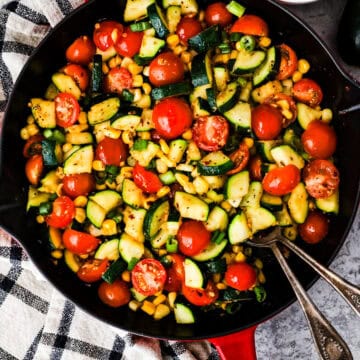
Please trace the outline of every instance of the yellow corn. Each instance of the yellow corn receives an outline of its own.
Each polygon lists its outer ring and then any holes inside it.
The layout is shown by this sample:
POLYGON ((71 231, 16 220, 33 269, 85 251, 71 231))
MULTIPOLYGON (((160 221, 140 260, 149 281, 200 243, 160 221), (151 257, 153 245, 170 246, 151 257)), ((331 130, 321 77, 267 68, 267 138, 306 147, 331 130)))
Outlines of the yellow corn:
POLYGON ((162 294, 158 295, 153 301, 153 304, 156 306, 160 304, 165 302, 166 300, 166 295, 162 294))
POLYGON ((330 123, 332 121, 333 115, 332 110, 328 108, 324 108, 321 112, 321 120, 326 123, 330 123))
POLYGON ((82 223, 84 222, 86 218, 86 214, 85 209, 80 207, 76 207, 75 212, 75 218, 77 222, 82 223))
POLYGON ((293 118, 293 113, 289 110, 285 109, 281 111, 282 115, 287 119, 290 120, 293 118))
POLYGON ((145 300, 142 305, 141 308, 144 312, 151 316, 155 313, 155 309, 156 309, 155 305, 151 302, 147 300, 145 300))
POLYGON ((177 293, 175 292, 169 292, 168 297, 168 302, 171 308, 175 307, 174 306, 175 301, 177 297, 177 293))
POLYGON ((192 58, 191 53, 187 51, 183 51, 181 54, 181 59, 183 62, 183 63, 187 64, 191 62, 192 58))
POLYGON ((142 75, 138 74, 133 76, 133 87, 139 88, 137 87, 142 87, 143 83, 143 79, 142 75))
POLYGON ((79 196, 74 199, 74 205, 77 207, 83 207, 83 208, 87 205, 87 201, 88 201, 87 197, 83 195, 79 196))
POLYGON ((293 83, 294 81, 295 83, 302 79, 303 74, 299 71, 295 71, 292 76, 293 83))
POLYGON ((261 259, 257 258, 256 258, 254 262, 254 264, 256 267, 257 268, 260 270, 264 269, 263 268, 263 263, 261 259))
POLYGON ((110 69, 115 68, 117 66, 116 57, 112 57, 108 62, 108 65, 110 69))
POLYGON ((161 159, 157 159, 156 162, 156 169, 158 173, 163 174, 167 172, 168 171, 168 167, 166 163, 162 160, 161 159))
POLYGON ((143 75, 148 77, 150 72, 150 67, 149 66, 145 66, 143 70, 143 75))
POLYGON ((199 13, 198 18, 200 22, 204 21, 205 19, 205 11, 203 10, 202 9, 199 13))
POLYGON ((202 178, 204 177, 199 176, 194 179, 193 184, 195 188, 196 193, 201 195, 207 193, 209 190, 209 186, 207 182, 202 178))
POLYGON ((158 198, 160 198, 165 196, 170 193, 170 187, 168 186, 163 186, 158 190, 157 194, 156 194, 158 198))
POLYGON ((179 55, 184 51, 185 51, 186 48, 183 46, 179 44, 177 46, 176 45, 174 49, 173 47, 173 51, 175 55, 179 55))
POLYGON ((35 123, 27 125, 27 130, 30 137, 39 133, 39 129, 35 123))
POLYGON ((83 131, 88 129, 88 127, 87 123, 83 124, 79 124, 70 126, 66 128, 66 132, 69 133, 79 133, 83 131))
POLYGON ((168 306, 164 304, 159 304, 156 308, 154 314, 154 318, 155 320, 159 320, 165 317, 170 314, 170 310, 169 306, 168 306))
POLYGON ((218 290, 225 290, 227 287, 228 286, 224 283, 216 283, 216 286, 218 290))
POLYGON ((246 257, 243 252, 240 252, 236 254, 235 258, 235 262, 244 262, 246 261, 246 257))
POLYGON ((240 252, 241 250, 242 252, 242 247, 238 245, 233 245, 232 248, 232 252, 236 253, 236 254, 240 252))
POLYGON ((148 83, 143 83, 142 85, 142 89, 145 95, 149 95, 150 94, 152 89, 150 84, 148 83))
POLYGON ((115 235, 117 232, 117 225, 114 219, 107 219, 102 223, 101 230, 102 234, 106 236, 108 236, 115 235))
POLYGON ((87 124, 87 113, 83 111, 82 111, 79 116, 78 120, 79 124, 87 124))
POLYGON ((125 131, 124 130, 121 137, 124 143, 128 145, 132 145, 133 141, 133 132, 132 132, 128 130, 125 131))
POLYGON ((213 275, 213 282, 215 283, 219 283, 221 279, 221 274, 217 273, 213 275))
POLYGON ((86 259, 89 257, 89 254, 82 254, 77 256, 80 256, 78 257, 85 260, 86 259))
POLYGON ((167 253, 166 249, 159 249, 158 252, 158 256, 161 257, 167 255, 167 253))
POLYGON ((248 148, 250 149, 254 146, 254 142, 253 138, 247 137, 246 136, 243 140, 243 141, 248 148))
POLYGON ((29 135, 28 131, 26 127, 22 128, 20 131, 20 135, 21 139, 26 140, 28 140, 30 136, 29 135))
POLYGON ((191 129, 186 130, 182 135, 182 138, 186 140, 191 140, 192 138, 192 133, 191 129))
POLYGON ((224 210, 228 212, 231 211, 232 207, 230 203, 229 202, 225 200, 226 201, 223 201, 221 202, 221 206, 224 210))
POLYGON ((98 171, 105 171, 106 166, 105 165, 101 160, 94 160, 92 164, 92 166, 93 170, 98 171))
POLYGON ((174 175, 176 179, 179 183, 184 189, 187 192, 191 194, 196 194, 195 187, 189 180, 188 176, 187 175, 178 173, 174 175))
POLYGON ((61 259, 63 256, 63 252, 60 250, 55 250, 51 252, 51 256, 56 259, 61 259))
POLYGON ((163 153, 167 155, 167 153, 168 155, 170 150, 168 145, 164 139, 160 139, 159 142, 160 147, 163 153))
POLYGON ((105 183, 103 184, 96 184, 96 190, 105 190, 106 188, 106 184, 105 183))
POLYGON ((107 74, 109 72, 109 68, 107 64, 105 63, 103 63, 102 66, 102 70, 103 74, 107 74))
POLYGON ((130 271, 126 270, 121 274, 121 276, 122 280, 126 282, 130 282, 131 278, 131 276, 130 271))
POLYGON ((168 36, 166 40, 167 44, 168 44, 169 48, 174 49, 180 42, 179 36, 176 34, 172 34, 168 36))
POLYGON ((27 124, 31 124, 35 123, 35 120, 33 116, 31 115, 30 114, 27 118, 27 124))
POLYGON ((307 73, 310 69, 310 63, 305 59, 299 59, 298 64, 298 71, 303 74, 307 73))
POLYGON ((135 312, 136 311, 141 307, 142 303, 135 300, 131 300, 128 305, 131 310, 135 312))
POLYGON ((44 223, 45 219, 44 220, 44 216, 40 215, 39 214, 36 218, 37 223, 41 224, 44 223))
POLYGON ((215 190, 211 190, 206 194, 207 198, 216 203, 219 203, 223 201, 224 197, 224 195, 223 194, 219 194, 214 191, 215 190))
POLYGON ((123 67, 127 69, 129 68, 129 65, 133 63, 133 60, 132 59, 128 57, 124 57, 121 62, 121 67, 123 67))
POLYGON ((260 270, 258 274, 258 280, 260 284, 264 284, 266 281, 266 279, 264 273, 260 270))
POLYGON ((231 264, 233 260, 232 255, 230 253, 226 253, 221 257, 225 258, 226 262, 227 265, 231 264))
POLYGON ((70 143, 65 143, 62 145, 62 149, 64 153, 65 153, 69 152, 72 148, 72 144, 70 143))
POLYGON ((230 59, 236 59, 238 54, 238 51, 236 50, 232 50, 230 54, 230 59))
POLYGON ((128 67, 128 71, 133 75, 137 75, 142 73, 143 69, 143 67, 139 65, 134 62, 130 63, 129 63, 128 67))
POLYGON ((271 39, 269 37, 263 36, 261 38, 260 36, 259 42, 259 46, 262 47, 266 48, 270 46, 271 44, 271 39))

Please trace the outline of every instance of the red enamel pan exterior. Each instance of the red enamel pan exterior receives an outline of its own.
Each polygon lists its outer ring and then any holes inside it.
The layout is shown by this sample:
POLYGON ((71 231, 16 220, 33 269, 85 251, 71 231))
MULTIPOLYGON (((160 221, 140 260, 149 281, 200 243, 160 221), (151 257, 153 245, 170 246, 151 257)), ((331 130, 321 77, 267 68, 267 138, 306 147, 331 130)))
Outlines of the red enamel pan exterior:
MULTIPOLYGON (((177 325, 171 317, 157 322, 142 312, 130 312, 127 307, 114 310, 102 304, 98 298, 95 287, 89 287, 82 283, 64 266, 55 266, 50 259, 47 239, 38 226, 26 214, 27 183, 24 173, 24 162, 21 152, 23 144, 19 134, 28 114, 27 102, 29 98, 41 95, 49 82, 52 74, 64 64, 64 51, 74 38, 84 33, 91 34, 94 22, 106 18, 121 20, 125 1, 115 0, 92 0, 74 12, 55 28, 36 50, 23 69, 16 84, 8 106, 1 131, 0 176, 0 226, 12 234, 24 247, 32 260, 53 285, 80 307, 92 315, 113 326, 144 336, 181 340, 210 339, 217 345, 221 346, 220 352, 229 359, 255 359, 255 351, 252 338, 256 325, 277 313, 294 301, 295 297, 284 275, 269 251, 259 249, 259 255, 264 260, 267 279, 266 285, 268 297, 264 304, 245 303, 239 313, 232 316, 206 313, 200 314, 196 323, 192 325, 177 325), (237 333, 246 329, 241 338, 227 335, 237 333), (239 347, 244 351, 245 355, 240 356, 239 347), (238 350, 231 347, 238 342, 238 350)), ((332 220, 328 238, 319 244, 310 247, 300 243, 302 247, 323 264, 328 264, 335 255, 345 239, 350 228, 359 199, 360 149, 360 128, 359 113, 354 112, 341 116, 337 116, 338 111, 360 102, 360 89, 344 76, 328 51, 307 27, 272 1, 260 0, 241 0, 251 12, 262 16, 269 24, 274 43, 286 42, 312 64, 311 77, 320 83, 325 93, 324 106, 331 106, 334 110, 335 118, 334 122, 338 135, 337 163, 341 173, 341 184, 340 188, 341 208, 340 215, 332 220)), ((304 287, 309 287, 316 279, 316 274, 295 257, 291 257, 288 261, 304 287)))

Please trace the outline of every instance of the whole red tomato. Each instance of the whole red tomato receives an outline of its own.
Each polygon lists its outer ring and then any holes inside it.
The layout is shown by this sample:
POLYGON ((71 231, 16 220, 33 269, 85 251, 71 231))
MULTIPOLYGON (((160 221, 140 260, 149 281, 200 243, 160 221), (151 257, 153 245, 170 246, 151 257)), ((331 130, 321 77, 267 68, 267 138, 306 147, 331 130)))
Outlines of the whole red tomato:
POLYGON ((133 84, 133 78, 130 72, 126 68, 118 66, 113 68, 108 72, 104 78, 104 82, 103 86, 105 92, 112 93, 116 93, 121 95, 123 90, 132 88, 133 84))
POLYGON ((201 288, 195 288, 189 287, 183 284, 182 289, 182 293, 185 298, 192 304, 198 306, 205 306, 213 304, 218 298, 219 292, 217 288, 213 282, 209 280, 205 289, 201 288))
POLYGON ((309 105, 309 106, 314 107, 318 106, 321 102, 323 98, 323 93, 321 88, 318 83, 311 79, 305 78, 295 83, 293 87, 293 95, 295 99, 299 101, 309 105))
POLYGON ((84 91, 87 89, 89 82, 89 74, 87 70, 83 67, 81 65, 75 64, 67 64, 62 70, 65 74, 71 76, 82 91, 84 91))
POLYGON ((251 288, 255 285, 257 276, 255 270, 252 266, 247 263, 236 263, 228 265, 227 269, 225 273, 225 280, 228 285, 240 291, 245 291, 251 288))
POLYGON ((95 44, 100 50, 105 51, 116 43, 118 39, 121 35, 123 31, 123 25, 117 22, 110 20, 106 20, 99 23, 95 24, 95 27, 93 35, 93 40, 95 44))
POLYGON ((139 52, 141 45, 143 37, 143 32, 134 32, 128 27, 127 27, 118 38, 114 45, 116 52, 120 55, 124 57, 132 57, 139 52))
POLYGON ((109 261, 106 259, 90 259, 85 262, 80 268, 77 273, 77 276, 83 281, 89 283, 99 281, 107 269, 109 265, 109 261))
POLYGON ((283 117, 280 110, 268 104, 260 104, 252 110, 252 116, 251 123, 252 129, 258 139, 263 140, 272 140, 278 137, 282 129, 282 119, 283 117))
POLYGON ((67 48, 66 53, 66 59, 72 63, 84 65, 88 65, 92 60, 96 52, 96 48, 94 44, 91 39, 87 36, 80 36, 67 48))
POLYGON ((315 244, 319 242, 324 239, 328 232, 329 228, 329 222, 327 217, 322 213, 318 211, 310 211, 304 223, 298 226, 300 237, 306 242, 311 244, 315 244))
POLYGON ((163 185, 157 174, 151 171, 146 169, 142 166, 137 163, 134 167, 133 170, 133 178, 136 185, 145 192, 148 193, 156 193, 163 185))
POLYGON ((117 279, 111 284, 104 282, 101 283, 98 289, 98 295, 102 302, 111 307, 116 308, 125 305, 129 302, 131 298, 131 294, 129 289, 127 285, 123 280, 117 279))
POLYGON ((104 139, 99 142, 96 148, 95 154, 95 158, 102 161, 105 165, 109 165, 120 166, 120 163, 126 160, 127 154, 127 150, 125 145, 120 138, 115 139, 108 137, 104 137, 104 139))
POLYGON ((207 6, 205 10, 205 20, 208 25, 216 25, 218 24, 224 27, 228 25, 232 22, 233 15, 227 10, 226 5, 224 2, 217 2, 207 6))
POLYGON ((193 17, 182 17, 182 18, 177 26, 176 32, 179 37, 181 43, 185 45, 187 45, 188 41, 188 39, 196 35, 202 31, 202 27, 200 21, 197 19, 193 17))
POLYGON ((96 185, 95 180, 92 174, 86 173, 79 174, 67 175, 63 178, 63 184, 62 191, 67 195, 72 198, 76 198, 78 196, 83 195, 87 195, 94 190, 96 185))
POLYGON ((267 23, 263 19, 258 16, 250 14, 245 14, 236 20, 232 26, 230 30, 231 33, 235 32, 249 35, 260 36, 269 36, 269 31, 267 23))
POLYGON ((167 270, 167 278, 164 287, 165 290, 169 292, 175 291, 176 292, 180 292, 183 284, 185 275, 184 270, 184 262, 185 258, 182 255, 178 254, 170 254, 172 255, 167 255, 171 258, 172 264, 167 270))
POLYGON ((27 178, 30 183, 31 184, 35 186, 38 185, 41 176, 44 168, 43 158, 41 154, 35 154, 28 159, 25 165, 25 173, 27 178))
POLYGON ((61 92, 56 96, 54 100, 55 104, 56 122, 57 125, 65 128, 70 126, 76 123, 80 114, 80 106, 77 100, 71 93, 61 92))
POLYGON ((53 201, 52 208, 52 212, 44 218, 48 226, 58 228, 63 228, 67 227, 71 223, 75 216, 75 206, 72 200, 67 196, 60 196, 53 201))
POLYGON ((100 240, 93 236, 87 233, 68 228, 64 232, 62 238, 64 246, 67 249, 71 252, 78 255, 88 254, 95 250, 98 246, 100 244, 100 240))

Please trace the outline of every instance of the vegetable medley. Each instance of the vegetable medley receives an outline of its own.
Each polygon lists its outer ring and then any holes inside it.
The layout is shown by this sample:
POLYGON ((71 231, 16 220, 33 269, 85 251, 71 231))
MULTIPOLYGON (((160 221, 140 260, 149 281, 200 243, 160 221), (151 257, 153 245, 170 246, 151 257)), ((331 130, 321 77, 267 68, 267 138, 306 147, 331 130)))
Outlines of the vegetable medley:
POLYGON ((94 24, 93 34, 79 36, 66 49, 63 66, 54 73, 43 97, 29 99, 31 113, 20 135, 26 141, 23 151, 26 161, 25 173, 29 182, 28 210, 35 212, 36 221, 48 229, 52 257, 55 262, 64 261, 80 280, 97 287, 100 300, 112 307, 128 306, 132 311, 143 311, 158 320, 172 313, 179 324, 196 322, 196 311, 217 309, 231 314, 239 310, 243 301, 264 301, 266 296, 263 263, 245 242, 260 231, 279 225, 286 237, 294 241, 298 236, 308 243, 317 243, 327 235, 329 214, 337 214, 339 206, 338 193, 339 173, 332 160, 336 147, 336 135, 331 123, 332 109, 321 108, 323 93, 320 85, 308 76, 310 65, 287 43, 272 43, 267 22, 236 1, 214 3, 199 11, 196 0, 163 0, 161 7, 152 0, 127 0, 123 23, 116 21, 119 16, 94 24))

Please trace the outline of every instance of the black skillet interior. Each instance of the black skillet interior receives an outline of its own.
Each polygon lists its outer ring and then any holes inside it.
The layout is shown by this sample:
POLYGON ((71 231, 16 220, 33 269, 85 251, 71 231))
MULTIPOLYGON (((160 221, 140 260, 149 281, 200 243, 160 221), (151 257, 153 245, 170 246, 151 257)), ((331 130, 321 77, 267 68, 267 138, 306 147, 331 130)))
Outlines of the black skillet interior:
MULTIPOLYGON (((172 318, 155 321, 141 312, 131 312, 126 307, 115 310, 104 306, 98 299, 95 288, 82 283, 64 266, 55 266, 50 259, 47 241, 40 228, 27 215, 25 209, 27 190, 27 184, 24 174, 24 162, 21 151, 23 145, 19 132, 29 112, 27 106, 29 98, 42 95, 50 81, 51 74, 57 69, 64 65, 64 50, 74 38, 84 33, 91 34, 94 22, 106 18, 121 20, 125 3, 118 0, 106 1, 95 0, 90 2, 63 21, 39 47, 26 65, 17 82, 7 110, 1 134, 1 159, 0 224, 22 244, 36 265, 61 292, 89 313, 110 324, 134 333, 154 337, 174 339, 192 339, 213 337, 234 332, 263 321, 282 309, 294 300, 294 295, 279 267, 267 250, 263 251, 267 281, 268 300, 261 305, 254 302, 245 304, 240 312, 235 315, 222 317, 216 314, 211 315, 207 313, 200 315, 196 324, 189 326, 177 326, 172 318)), ((326 50, 311 32, 292 16, 273 2, 262 0, 243 0, 249 11, 264 17, 270 25, 271 35, 275 43, 285 42, 297 50, 299 56, 308 59, 312 65, 311 76, 320 83, 325 93, 324 106, 331 106, 336 114, 338 110, 360 102, 360 90, 345 78, 334 63, 326 50)), ((323 242, 310 248, 301 243, 313 256, 324 264, 329 263, 346 237, 358 202, 358 194, 360 167, 359 157, 360 131, 360 124, 357 120, 358 114, 353 113, 334 120, 338 132, 339 144, 337 154, 338 165, 341 172, 341 211, 339 216, 332 221, 330 234, 323 242)), ((295 257, 291 257, 290 264, 302 283, 308 287, 316 280, 315 273, 295 257)))

